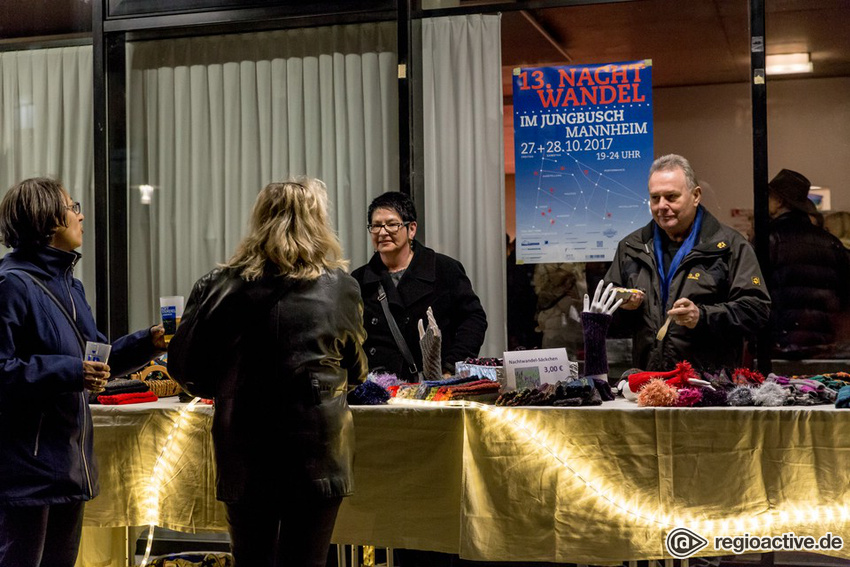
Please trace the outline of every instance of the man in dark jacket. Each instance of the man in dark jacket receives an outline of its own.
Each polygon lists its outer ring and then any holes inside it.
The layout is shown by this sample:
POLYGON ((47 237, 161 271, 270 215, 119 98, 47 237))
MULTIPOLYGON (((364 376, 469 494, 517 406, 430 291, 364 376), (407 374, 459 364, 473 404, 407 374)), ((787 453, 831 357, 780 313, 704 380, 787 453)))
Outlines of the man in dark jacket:
POLYGON ((629 325, 633 333, 633 365, 646 370, 671 370, 678 361, 689 360, 696 368, 713 369, 740 365, 745 337, 753 335, 768 321, 770 300, 754 251, 749 243, 736 231, 722 224, 700 205, 701 191, 692 168, 686 158, 670 154, 657 159, 650 169, 648 184, 653 221, 620 241, 615 259, 604 280, 618 286, 636 289, 622 306, 621 323, 629 325))
POLYGON ((794 359, 813 356, 829 356, 836 339, 836 318, 841 317, 850 302, 850 264, 846 250, 838 239, 810 221, 809 214, 815 207, 807 197, 811 185, 808 179, 795 171, 784 169, 769 182, 770 238, 770 263, 767 282, 773 301, 771 317, 775 357, 794 359))

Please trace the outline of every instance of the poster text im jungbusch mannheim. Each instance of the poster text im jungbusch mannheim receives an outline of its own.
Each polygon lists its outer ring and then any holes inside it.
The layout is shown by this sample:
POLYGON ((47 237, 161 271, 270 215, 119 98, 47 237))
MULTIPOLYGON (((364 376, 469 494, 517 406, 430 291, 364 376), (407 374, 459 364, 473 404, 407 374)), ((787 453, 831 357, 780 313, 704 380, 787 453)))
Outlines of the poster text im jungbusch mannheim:
POLYGON ((646 177, 653 158, 651 60, 608 64, 527 68, 514 69, 513 89, 516 178, 516 239, 517 261, 525 263, 610 261, 620 239, 650 221, 646 177))

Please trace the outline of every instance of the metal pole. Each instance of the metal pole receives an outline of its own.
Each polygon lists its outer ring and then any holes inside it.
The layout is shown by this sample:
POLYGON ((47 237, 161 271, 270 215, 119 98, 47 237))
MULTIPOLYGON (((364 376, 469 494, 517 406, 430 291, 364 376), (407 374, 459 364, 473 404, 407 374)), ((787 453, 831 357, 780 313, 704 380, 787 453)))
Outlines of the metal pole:
MULTIPOLYGON (((761 268, 765 274, 771 270, 769 263, 769 241, 768 226, 769 220, 768 197, 767 89, 765 67, 765 17, 764 0, 750 0, 751 87, 753 134, 753 170, 755 249, 761 268)), ((770 322, 760 332, 757 339, 758 370, 765 375, 772 370, 771 351, 772 342, 770 322)))

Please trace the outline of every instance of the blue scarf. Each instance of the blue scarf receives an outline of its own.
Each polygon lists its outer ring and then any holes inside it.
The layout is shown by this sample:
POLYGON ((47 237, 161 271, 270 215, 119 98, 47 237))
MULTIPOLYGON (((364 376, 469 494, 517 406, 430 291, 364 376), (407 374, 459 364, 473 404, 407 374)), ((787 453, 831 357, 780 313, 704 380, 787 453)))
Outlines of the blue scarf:
POLYGON ((674 274, 684 258, 692 249, 696 242, 700 232, 703 215, 703 208, 699 207, 693 224, 690 233, 684 241, 672 260, 669 269, 666 274, 664 273, 663 252, 664 252, 661 231, 657 224, 654 227, 654 251, 659 275, 662 300, 662 305, 666 307, 669 295, 669 290, 674 274))

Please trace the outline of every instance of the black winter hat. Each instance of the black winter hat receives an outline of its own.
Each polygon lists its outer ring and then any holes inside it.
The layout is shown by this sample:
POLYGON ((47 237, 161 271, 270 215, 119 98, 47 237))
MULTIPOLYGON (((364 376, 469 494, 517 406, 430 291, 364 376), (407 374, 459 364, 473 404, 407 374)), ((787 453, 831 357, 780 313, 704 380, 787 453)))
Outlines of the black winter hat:
POLYGON ((769 191, 784 200, 788 205, 800 210, 807 212, 814 208, 808 198, 808 193, 811 186, 810 182, 806 177, 799 173, 788 169, 783 169, 768 183, 769 191))

